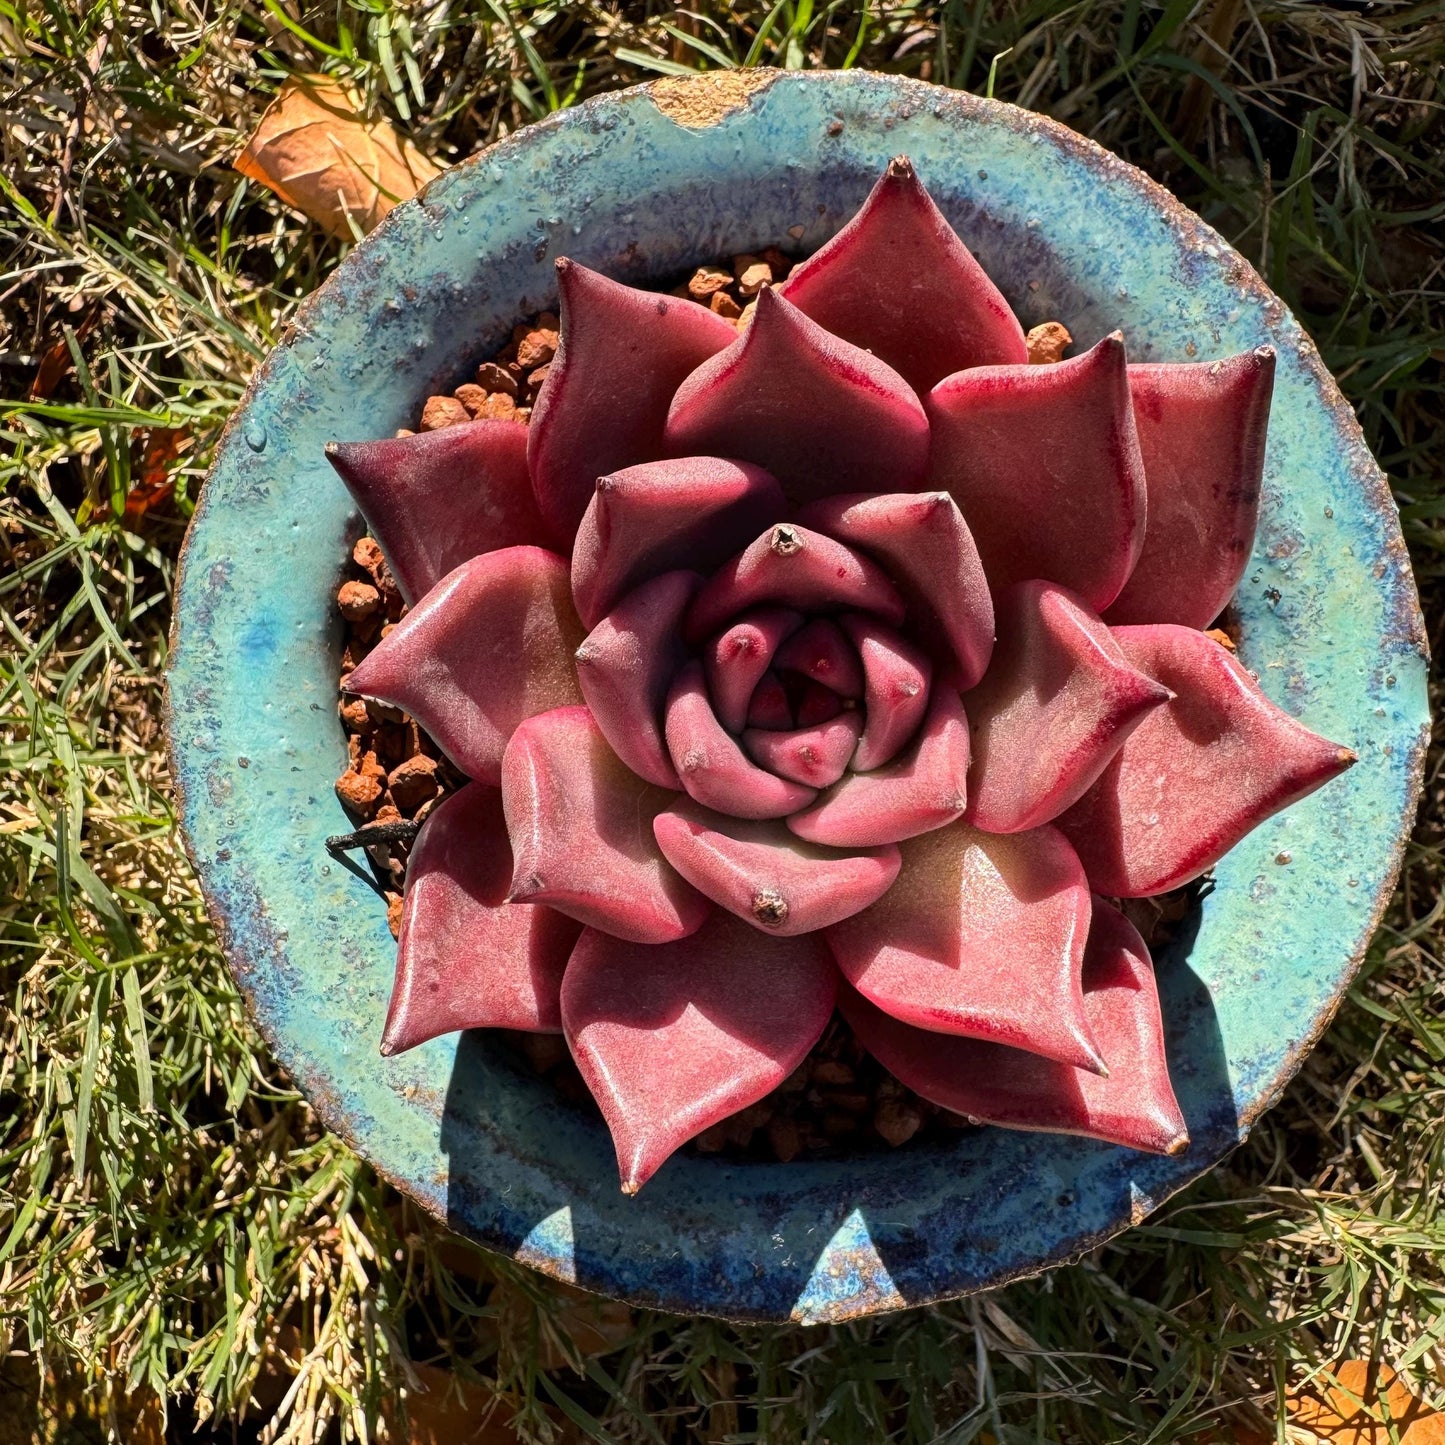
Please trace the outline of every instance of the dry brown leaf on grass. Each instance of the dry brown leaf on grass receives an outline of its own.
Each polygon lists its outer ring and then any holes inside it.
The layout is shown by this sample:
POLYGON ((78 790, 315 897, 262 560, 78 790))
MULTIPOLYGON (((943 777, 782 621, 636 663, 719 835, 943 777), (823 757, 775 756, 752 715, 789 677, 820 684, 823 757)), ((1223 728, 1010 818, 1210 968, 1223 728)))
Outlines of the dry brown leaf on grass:
POLYGON ((1445 1414, 1433 1409, 1417 1397, 1389 1365, 1349 1359, 1287 1396, 1286 1405, 1292 1426, 1306 1439, 1318 1440, 1323 1445, 1434 1445, 1445 1445, 1445 1414))
POLYGON ((236 170, 263 185, 332 234, 349 238, 372 229, 395 205, 413 195, 443 169, 398 134, 387 120, 366 120, 357 94, 329 77, 312 75, 288 78, 234 164, 236 170))

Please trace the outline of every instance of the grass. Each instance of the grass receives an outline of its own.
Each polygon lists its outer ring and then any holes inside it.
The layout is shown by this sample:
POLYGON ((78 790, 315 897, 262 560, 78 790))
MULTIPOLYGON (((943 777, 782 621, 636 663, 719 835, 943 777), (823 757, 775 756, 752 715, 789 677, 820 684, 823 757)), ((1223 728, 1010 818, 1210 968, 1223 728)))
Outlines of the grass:
POLYGON ((1249 256, 1316 337, 1391 477, 1438 650, 1445 574, 1445 226, 1445 20, 1436 4, 1393 0, 955 0, 945 5, 795 1, 669 10, 650 3, 398 0, 0 0, 0 397, 0 771, 0 1336, 0 1440, 377 1440, 384 1402, 436 1365, 525 1440, 856 1442, 1287 1440, 1284 1390, 1345 1356, 1387 1359, 1438 1404, 1445 1384, 1445 1054, 1442 754, 1431 753, 1423 813, 1389 917, 1336 1025, 1244 1149, 1146 1224, 1073 1266, 974 1300, 835 1329, 741 1328, 590 1304, 445 1235, 322 1130, 247 1023, 181 853, 159 740, 159 694, 175 556, 214 442, 250 371, 344 250, 231 171, 227 163, 286 74, 321 69, 350 78, 427 151, 446 161, 587 94, 661 74, 735 64, 873 66, 994 94, 1057 115, 1169 183, 1249 256))

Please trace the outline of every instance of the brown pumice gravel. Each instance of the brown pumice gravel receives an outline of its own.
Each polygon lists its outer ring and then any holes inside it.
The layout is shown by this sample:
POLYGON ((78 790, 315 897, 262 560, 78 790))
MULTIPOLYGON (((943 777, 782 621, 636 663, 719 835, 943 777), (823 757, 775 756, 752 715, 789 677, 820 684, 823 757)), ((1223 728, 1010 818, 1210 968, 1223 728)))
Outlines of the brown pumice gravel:
MULTIPOLYGON (((763 1100, 710 1128, 684 1147, 692 1153, 761 1162, 836 1157, 951 1139, 971 1121, 917 1097, 865 1052, 842 1017, 835 1014, 817 1045, 799 1068, 763 1100)), ((355 825, 419 820, 466 781, 424 732, 400 710, 342 694, 338 714, 348 738, 350 764, 336 783, 337 794, 355 825)), ((424 432, 486 416, 527 422, 557 348, 559 320, 554 313, 543 313, 516 326, 506 346, 450 395, 433 395, 423 405, 417 427, 424 432)), ((378 545, 369 535, 356 542, 335 602, 345 625, 341 681, 407 610, 378 545)), ((775 247, 696 268, 685 281, 665 289, 708 306, 743 329, 762 287, 784 280, 793 263, 775 247)), ((601 1116, 561 1036, 490 1031, 520 1065, 545 1080, 567 1104, 601 1116)), ((1194 904, 1199 884, 1157 899, 1127 900, 1121 905, 1152 948, 1171 938, 1194 904)), ((409 842, 392 841, 366 849, 387 898, 387 916, 393 935, 399 934, 409 842)), ((1071 337, 1058 323, 1047 323, 1029 335, 1030 361, 1046 364, 1059 360, 1071 337)))

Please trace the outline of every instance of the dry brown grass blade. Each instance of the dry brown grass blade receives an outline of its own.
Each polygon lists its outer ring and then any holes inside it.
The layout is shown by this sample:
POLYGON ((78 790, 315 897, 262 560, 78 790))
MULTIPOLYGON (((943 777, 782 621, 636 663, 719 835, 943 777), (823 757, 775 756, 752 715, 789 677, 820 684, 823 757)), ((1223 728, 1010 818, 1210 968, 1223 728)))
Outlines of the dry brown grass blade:
POLYGON ((350 237, 370 231, 397 203, 410 197, 442 170, 384 120, 366 120, 357 94, 329 78, 315 75, 290 78, 265 114, 234 165, 244 176, 257 181, 335 236, 350 237))

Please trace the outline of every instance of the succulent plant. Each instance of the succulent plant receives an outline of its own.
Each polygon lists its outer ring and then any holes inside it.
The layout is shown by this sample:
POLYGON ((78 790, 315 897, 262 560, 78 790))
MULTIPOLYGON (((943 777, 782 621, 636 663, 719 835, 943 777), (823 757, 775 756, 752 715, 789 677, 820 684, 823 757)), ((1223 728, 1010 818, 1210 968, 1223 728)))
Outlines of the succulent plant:
POLYGON ((1019 321, 902 158, 835 238, 758 298, 741 328, 687 299, 636 289, 560 260, 561 339, 529 425, 499 419, 330 448, 411 608, 348 678, 347 689, 409 711, 471 781, 426 818, 410 862, 384 1054, 466 1027, 562 1032, 614 1135, 624 1190, 634 1193, 681 1143, 771 1091, 805 1058, 838 1007, 865 1047, 922 1097, 990 1124, 1085 1134, 1142 1150, 1177 1152, 1188 1138, 1170 1083, 1149 949, 1115 902, 1160 894, 1201 875, 1258 822, 1339 774, 1354 758, 1272 704, 1211 625, 1238 586, 1255 534, 1274 361, 1268 348, 1205 363, 1129 365, 1118 333, 1056 364, 1032 364, 1019 321))

